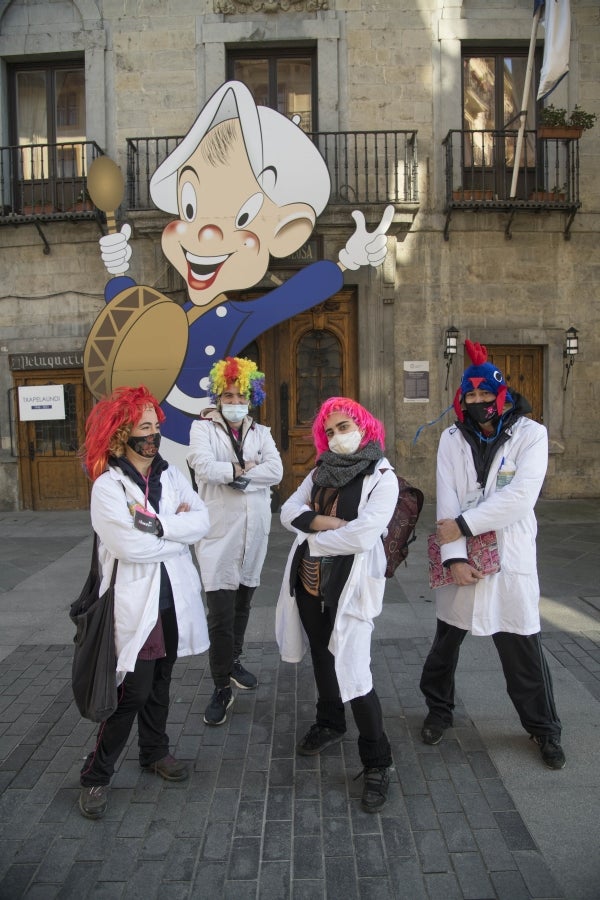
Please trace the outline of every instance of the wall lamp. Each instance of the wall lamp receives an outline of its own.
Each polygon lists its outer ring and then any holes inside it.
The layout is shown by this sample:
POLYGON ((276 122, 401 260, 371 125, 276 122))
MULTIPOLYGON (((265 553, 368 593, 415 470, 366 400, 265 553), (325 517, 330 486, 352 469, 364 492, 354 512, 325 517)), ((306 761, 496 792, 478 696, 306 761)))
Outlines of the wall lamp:
POLYGON ((565 345, 564 347, 563 356, 566 361, 565 365, 566 373, 564 388, 565 392, 567 388, 567 384, 571 368, 573 367, 575 359, 579 349, 578 344, 578 330, 571 326, 565 333, 565 345))
POLYGON ((448 390, 449 373, 453 360, 457 353, 458 345, 458 339, 459 331, 453 326, 449 326, 445 332, 445 340, 444 359, 446 359, 446 380, 445 389, 448 390))

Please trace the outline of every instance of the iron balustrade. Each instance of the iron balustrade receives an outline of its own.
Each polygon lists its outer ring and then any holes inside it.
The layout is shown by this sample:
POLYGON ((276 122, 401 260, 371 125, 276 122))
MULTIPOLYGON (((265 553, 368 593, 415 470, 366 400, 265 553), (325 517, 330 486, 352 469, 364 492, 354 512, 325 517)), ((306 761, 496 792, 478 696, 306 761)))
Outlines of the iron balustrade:
MULTIPOLYGON (((331 180, 330 204, 354 206, 363 204, 418 203, 418 183, 417 132, 413 130, 394 131, 315 132, 307 134, 318 147, 327 165, 331 180)), ((127 139, 127 202, 130 210, 154 209, 149 190, 150 179, 155 170, 182 140, 184 136, 134 137, 127 139)))
POLYGON ((12 224, 20 222, 92 218, 97 214, 87 192, 87 173, 92 161, 104 152, 93 140, 50 144, 32 144, 0 147, 0 224, 12 224))
POLYGON ((511 196, 518 130, 449 130, 444 142, 446 226, 444 234, 448 239, 448 226, 453 211, 462 209, 504 211, 511 215, 505 232, 510 237, 510 224, 515 213, 521 210, 558 210, 567 214, 565 237, 569 237, 569 229, 577 210, 581 205, 579 191, 579 139, 539 137, 535 130, 525 130, 515 193, 511 196))

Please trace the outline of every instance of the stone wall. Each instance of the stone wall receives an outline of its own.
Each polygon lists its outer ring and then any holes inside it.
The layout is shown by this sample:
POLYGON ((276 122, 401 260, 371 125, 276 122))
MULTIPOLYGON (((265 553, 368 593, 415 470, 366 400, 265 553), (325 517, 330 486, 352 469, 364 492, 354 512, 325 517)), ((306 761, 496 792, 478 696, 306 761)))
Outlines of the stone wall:
MULTIPOLYGON (((222 1, 84 0, 36 3, 0 1, 0 56, 6 62, 31 54, 74 52, 85 53, 89 135, 125 169, 127 137, 185 133, 208 95, 225 79, 225 45, 301 41, 317 47, 320 97, 319 124, 322 130, 418 128, 419 172, 419 210, 408 234, 399 235, 391 263, 391 281, 378 273, 346 273, 346 281, 359 284, 360 398, 384 417, 391 440, 389 451, 401 471, 434 498, 435 444, 446 419, 423 431, 416 445, 412 442, 417 428, 450 405, 460 374, 460 355, 455 362, 445 391, 444 330, 453 323, 465 338, 491 343, 533 343, 544 347, 544 420, 550 435, 551 456, 544 493, 548 498, 600 496, 600 431, 594 414, 600 380, 600 148, 597 129, 580 140, 581 208, 566 241, 562 214, 528 213, 514 219, 511 241, 504 234, 505 218, 499 213, 457 213, 452 218, 449 241, 445 241, 443 140, 449 128, 460 128, 461 41, 530 41, 531 0, 443 0, 340 0, 273 3, 270 11, 222 1), (430 402, 405 404, 402 389, 404 360, 430 361, 430 402), (563 331, 573 324, 580 332, 580 352, 564 392, 563 331)), ((82 348, 90 326, 101 305, 106 276, 99 257, 96 225, 65 223, 45 227, 51 253, 47 255, 33 225, 0 228, 0 255, 3 275, 0 295, 0 441, 5 460, 10 450, 7 391, 12 387, 7 354, 36 349, 54 350, 82 348)), ((573 20, 571 71, 552 97, 556 106, 581 106, 600 114, 600 22, 596 3, 571 0, 573 20)), ((165 277, 158 232, 136 225, 131 275, 144 283, 160 285, 165 277)), ((0 89, 1 144, 8 143, 4 69, 0 89)), ((0 473, 0 504, 13 502, 8 475, 0 473)), ((342 230, 327 243, 329 250, 341 243, 342 230)))

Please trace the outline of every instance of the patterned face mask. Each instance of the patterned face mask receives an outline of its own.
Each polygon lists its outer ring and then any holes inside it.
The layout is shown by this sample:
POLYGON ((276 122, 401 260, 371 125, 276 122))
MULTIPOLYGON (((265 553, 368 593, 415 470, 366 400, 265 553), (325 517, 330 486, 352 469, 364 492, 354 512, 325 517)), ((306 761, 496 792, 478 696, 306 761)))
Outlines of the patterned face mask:
POLYGON ((127 444, 132 450, 140 456, 147 458, 153 458, 158 452, 161 440, 161 434, 157 433, 152 435, 134 436, 129 437, 127 444))
POLYGON ((470 403, 465 403, 465 412, 476 424, 481 425, 488 423, 498 417, 498 412, 495 398, 493 401, 470 403))

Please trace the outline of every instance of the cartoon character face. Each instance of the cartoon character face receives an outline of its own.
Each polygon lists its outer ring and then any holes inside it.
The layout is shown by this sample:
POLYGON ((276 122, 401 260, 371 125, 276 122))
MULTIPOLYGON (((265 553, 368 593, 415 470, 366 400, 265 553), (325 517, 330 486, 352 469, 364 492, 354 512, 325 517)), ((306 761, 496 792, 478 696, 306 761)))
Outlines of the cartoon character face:
MULTIPOLYGON (((178 202, 179 218, 166 226, 162 238, 162 247, 166 257, 186 281, 190 299, 197 306, 208 306, 221 294, 231 290, 247 289, 258 283, 267 272, 270 254, 284 257, 302 245, 312 231, 315 216, 305 203, 293 203, 280 207, 270 199, 252 171, 246 152, 238 123, 229 121, 226 139, 220 147, 215 142, 215 133, 209 133, 178 171, 178 202)), ((267 185, 273 174, 265 170, 261 179, 267 185)))

